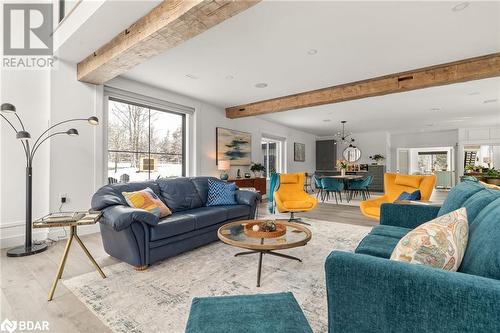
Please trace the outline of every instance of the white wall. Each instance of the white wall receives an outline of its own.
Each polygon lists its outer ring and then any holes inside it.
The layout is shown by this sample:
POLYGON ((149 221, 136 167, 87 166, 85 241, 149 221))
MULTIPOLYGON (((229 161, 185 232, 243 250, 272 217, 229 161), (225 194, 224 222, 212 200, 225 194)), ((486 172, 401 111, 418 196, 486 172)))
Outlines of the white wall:
POLYGON ((397 170, 397 148, 414 148, 437 147, 456 147, 458 140, 458 130, 447 130, 445 131, 424 132, 412 133, 407 133, 391 134, 390 138, 391 144, 391 155, 395 157, 391 161, 391 170, 397 170))
MULTIPOLYGON (((196 165, 189 168, 188 175, 206 175, 217 176, 221 173, 217 169, 215 160, 216 150, 216 127, 223 127, 252 133, 252 161, 262 163, 260 140, 264 134, 286 138, 286 172, 313 172, 315 168, 315 135, 295 130, 255 117, 237 119, 233 120, 226 118, 224 110, 206 103, 181 95, 122 78, 117 78, 107 83, 108 86, 130 91, 151 97, 195 108, 195 114, 192 125, 195 129, 192 137, 187 138, 196 143, 189 146, 192 150, 189 155, 191 159, 196 161, 196 165), (294 142, 306 143, 306 162, 293 162, 293 146, 294 142)), ((235 176, 238 168, 233 166, 229 176, 235 176)), ((239 167, 243 173, 249 170, 244 167, 239 167)))
MULTIPOLYGON (((14 132, 4 119, 0 119, 0 150, 0 232, 1 248, 24 244, 25 216, 25 174, 26 160, 23 149, 14 132)), ((49 119, 49 72, 44 70, 1 70, 1 91, 0 96, 1 103, 9 102, 15 105, 18 113, 32 137, 36 139, 47 126, 49 119)), ((33 219, 39 218, 48 212, 49 203, 47 195, 49 184, 49 170, 48 166, 49 150, 49 144, 45 143, 37 152, 33 164, 33 219)), ((33 232, 34 239, 44 238, 47 231, 38 229, 33 232)), ((13 114, 5 116, 19 129, 19 124, 13 114)))

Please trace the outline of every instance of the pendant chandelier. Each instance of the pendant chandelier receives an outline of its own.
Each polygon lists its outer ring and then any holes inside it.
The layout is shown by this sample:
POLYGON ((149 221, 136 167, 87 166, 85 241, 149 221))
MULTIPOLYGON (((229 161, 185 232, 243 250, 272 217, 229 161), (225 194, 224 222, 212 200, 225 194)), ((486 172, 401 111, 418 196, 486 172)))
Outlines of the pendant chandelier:
POLYGON ((341 122, 342 126, 342 130, 337 132, 334 136, 339 138, 339 140, 338 141, 343 144, 345 145, 349 144, 349 147, 355 147, 354 144, 355 140, 352 136, 352 132, 346 132, 345 129, 345 124, 348 122, 344 120, 342 121, 341 122))

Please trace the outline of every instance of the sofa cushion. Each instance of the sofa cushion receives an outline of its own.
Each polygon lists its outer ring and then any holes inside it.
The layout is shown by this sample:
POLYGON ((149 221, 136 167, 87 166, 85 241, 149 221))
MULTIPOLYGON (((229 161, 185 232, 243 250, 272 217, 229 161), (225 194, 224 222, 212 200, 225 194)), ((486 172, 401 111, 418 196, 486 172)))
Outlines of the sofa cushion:
POLYGON ((160 189, 160 196, 173 213, 201 207, 203 206, 203 202, 200 197, 193 182, 188 178, 175 178, 173 179, 160 179, 157 181, 160 189))
POLYGON ((199 229, 215 224, 225 221, 227 218, 227 211, 225 208, 218 206, 212 207, 203 207, 183 212, 185 214, 194 217, 195 221, 195 229, 199 229))
POLYGON ((466 200, 463 205, 467 210, 467 214, 470 225, 482 210, 492 202, 500 197, 500 191, 496 190, 489 189, 485 189, 479 191, 475 193, 466 200))
POLYGON ((363 254, 389 259, 393 251, 399 240, 399 238, 379 235, 373 234, 375 235, 369 234, 362 240, 356 249, 355 253, 363 254))
POLYGON ((107 207, 115 205, 127 205, 126 201, 121 192, 130 192, 142 190, 146 188, 151 188, 156 195, 160 195, 160 191, 159 187, 157 183, 153 181, 146 181, 142 182, 117 183, 108 185, 102 187, 93 195, 92 199, 91 206, 93 210, 102 210, 107 207))
POLYGON ((397 185, 406 186, 414 188, 419 188, 421 182, 423 178, 422 176, 408 175, 397 174, 394 183, 397 185))
POLYGON ((227 213, 227 219, 233 219, 241 217, 248 217, 250 214, 251 207, 246 205, 229 205, 225 206, 217 206, 224 209, 225 209, 227 213))
POLYGON ((465 180, 456 186, 452 188, 438 213, 438 217, 448 213, 449 213, 463 206, 467 199, 468 199, 477 192, 486 189, 479 182, 471 180, 465 180))
POLYGON ((477 216, 475 220, 470 225, 468 245, 461 265, 458 271, 464 273, 476 275, 500 280, 500 199, 497 199, 484 208, 477 216))
POLYGON ((159 221, 158 225, 150 227, 150 237, 151 241, 154 241, 170 237, 184 233, 192 231, 195 229, 195 218, 191 215, 180 213, 174 213, 168 217, 159 221))
POLYGON ((213 177, 192 177, 194 178, 190 178, 198 193, 202 202, 202 206, 205 206, 207 201, 208 193, 208 179, 217 180, 217 178, 213 177))
POLYGON ((372 235, 377 235, 391 237, 395 238, 400 239, 408 233, 412 229, 402 227, 387 225, 378 225, 373 228, 370 233, 372 235))

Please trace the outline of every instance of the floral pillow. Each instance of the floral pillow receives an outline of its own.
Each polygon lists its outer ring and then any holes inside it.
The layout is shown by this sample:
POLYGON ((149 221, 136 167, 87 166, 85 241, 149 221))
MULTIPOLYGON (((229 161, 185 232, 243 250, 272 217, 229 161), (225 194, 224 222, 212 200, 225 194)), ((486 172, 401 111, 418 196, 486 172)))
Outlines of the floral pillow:
POLYGON ((392 260, 424 265, 451 271, 457 271, 463 258, 466 248, 468 240, 468 222, 465 208, 461 208, 423 224, 406 234, 397 244, 390 258, 392 260))
POLYGON ((168 207, 164 204, 154 192, 151 188, 148 187, 143 190, 132 192, 122 192, 122 196, 123 195, 128 205, 133 208, 143 209, 161 218, 171 215, 172 213, 168 207))

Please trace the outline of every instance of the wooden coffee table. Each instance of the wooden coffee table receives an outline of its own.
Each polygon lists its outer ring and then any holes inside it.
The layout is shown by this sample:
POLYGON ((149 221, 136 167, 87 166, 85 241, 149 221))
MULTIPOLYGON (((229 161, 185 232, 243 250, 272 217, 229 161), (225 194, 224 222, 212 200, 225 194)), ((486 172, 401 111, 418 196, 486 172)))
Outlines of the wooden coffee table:
POLYGON ((287 230, 285 235, 275 238, 257 238, 248 236, 244 232, 244 226, 248 223, 264 220, 243 220, 229 223, 219 228, 218 232, 218 236, 221 241, 227 244, 237 247, 250 250, 242 252, 236 253, 235 256, 254 254, 259 254, 257 277, 257 287, 260 287, 260 283, 262 264, 262 259, 264 254, 272 255, 301 262, 303 261, 296 257, 279 253, 273 251, 288 249, 306 245, 312 237, 311 231, 303 225, 285 220, 275 220, 285 225, 287 230))

